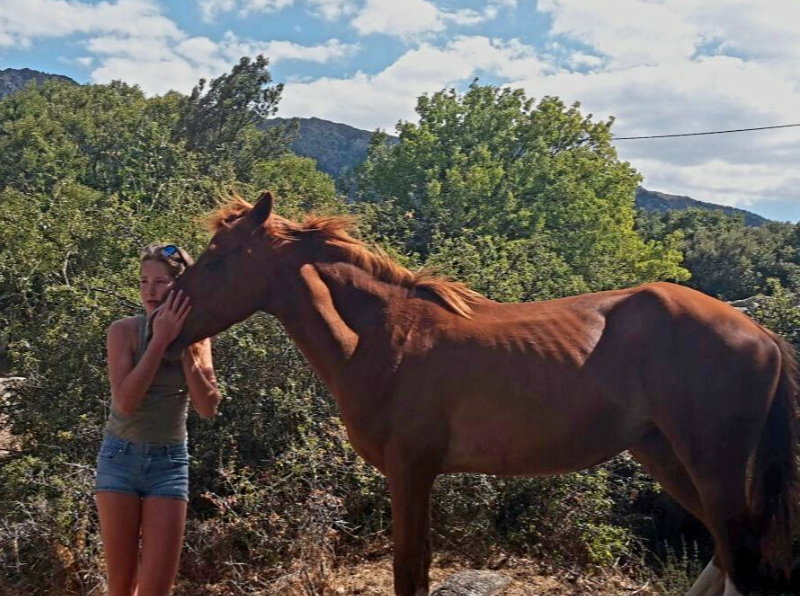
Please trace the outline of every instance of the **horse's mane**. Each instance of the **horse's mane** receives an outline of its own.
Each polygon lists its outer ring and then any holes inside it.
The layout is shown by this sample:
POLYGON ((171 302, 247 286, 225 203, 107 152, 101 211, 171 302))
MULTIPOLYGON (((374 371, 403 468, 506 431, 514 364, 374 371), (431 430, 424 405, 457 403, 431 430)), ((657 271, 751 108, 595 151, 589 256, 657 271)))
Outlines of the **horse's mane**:
MULTIPOLYGON (((486 300, 482 295, 463 284, 434 274, 426 268, 413 272, 397 263, 392 257, 379 248, 367 246, 363 241, 352 236, 350 232, 354 227, 353 219, 345 216, 321 216, 307 213, 301 223, 291 221, 273 213, 264 224, 269 240, 277 246, 312 235, 321 240, 328 246, 336 248, 344 260, 364 270, 382 281, 412 289, 427 290, 454 312, 467 318, 471 317, 473 303, 486 300)), ((206 219, 212 233, 228 226, 251 210, 253 206, 235 193, 206 219)))

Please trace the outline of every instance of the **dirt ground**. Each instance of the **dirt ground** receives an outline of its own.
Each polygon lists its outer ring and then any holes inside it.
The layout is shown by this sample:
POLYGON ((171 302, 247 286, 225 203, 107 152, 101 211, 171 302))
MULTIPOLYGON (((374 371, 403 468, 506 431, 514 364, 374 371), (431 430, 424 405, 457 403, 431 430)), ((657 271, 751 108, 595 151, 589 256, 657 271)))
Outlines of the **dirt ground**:
MULTIPOLYGON (((510 560, 497 572, 511 579, 510 585, 501 592, 499 596, 629 596, 637 595, 650 596, 656 594, 646 585, 636 585, 629 579, 613 574, 603 577, 591 577, 568 570, 558 570, 555 575, 544 569, 538 569, 533 562, 521 560, 510 560)), ((355 567, 338 570, 334 570, 330 583, 334 593, 345 595, 372 596, 392 596, 392 571, 391 558, 384 559, 363 563, 355 567)), ((434 560, 431 573, 433 591, 451 575, 469 569, 469 567, 447 559, 434 560)))
MULTIPOLYGON (((200 586, 179 579, 175 590, 176 596, 231 596, 237 594, 303 596, 393 596, 392 559, 388 554, 375 559, 328 570, 323 579, 313 571, 305 578, 303 572, 292 574, 276 581, 260 582, 258 578, 241 578, 241 582, 226 582, 226 585, 200 586)), ((661 596, 648 583, 638 584, 620 573, 612 571, 601 576, 582 573, 575 570, 556 568, 546 568, 533 561, 521 559, 507 559, 496 572, 508 577, 512 582, 496 596, 661 596)), ((454 559, 449 555, 435 556, 431 571, 431 582, 432 594, 450 575, 471 569, 469 562, 454 559)))

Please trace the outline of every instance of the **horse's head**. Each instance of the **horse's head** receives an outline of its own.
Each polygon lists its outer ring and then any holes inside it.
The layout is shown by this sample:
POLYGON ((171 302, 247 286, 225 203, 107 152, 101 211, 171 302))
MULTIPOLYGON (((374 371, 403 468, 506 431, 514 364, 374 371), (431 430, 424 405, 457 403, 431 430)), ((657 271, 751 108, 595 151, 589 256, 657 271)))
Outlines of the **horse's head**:
POLYGON ((185 291, 190 298, 192 309, 181 333, 169 349, 174 354, 184 347, 201 339, 212 336, 245 319, 258 310, 268 310, 270 297, 269 280, 275 277, 280 261, 271 257, 279 250, 276 243, 268 241, 268 221, 272 215, 273 197, 270 192, 263 192, 257 203, 251 208, 245 201, 238 199, 219 210, 210 223, 216 231, 207 248, 177 281, 175 289, 185 291))

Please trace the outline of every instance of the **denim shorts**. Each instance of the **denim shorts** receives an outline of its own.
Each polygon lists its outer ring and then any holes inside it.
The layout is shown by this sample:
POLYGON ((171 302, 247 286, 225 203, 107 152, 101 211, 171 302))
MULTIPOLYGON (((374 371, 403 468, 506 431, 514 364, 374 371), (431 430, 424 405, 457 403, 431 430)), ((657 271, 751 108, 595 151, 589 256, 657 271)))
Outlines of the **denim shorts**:
POLYGON ((95 492, 117 492, 133 494, 143 498, 148 497, 163 497, 181 499, 188 501, 189 475, 189 457, 186 442, 171 444, 147 443, 135 443, 105 434, 98 454, 95 487, 95 492))

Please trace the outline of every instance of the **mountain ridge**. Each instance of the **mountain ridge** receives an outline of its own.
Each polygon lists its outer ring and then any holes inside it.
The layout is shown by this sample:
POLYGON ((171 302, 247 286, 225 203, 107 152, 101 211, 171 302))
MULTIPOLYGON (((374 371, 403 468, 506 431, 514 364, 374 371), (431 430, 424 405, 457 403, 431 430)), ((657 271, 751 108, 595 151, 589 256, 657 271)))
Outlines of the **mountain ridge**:
MULTIPOLYGON (((368 146, 373 133, 342 123, 337 123, 313 117, 315 118, 296 118, 299 124, 299 134, 292 146, 293 151, 299 155, 315 159, 319 169, 336 178, 359 165, 366 159, 368 146)), ((637 208, 647 211, 663 212, 693 208, 705 210, 721 211, 729 215, 741 215, 748 226, 759 226, 771 220, 752 212, 733 207, 698 200, 687 196, 671 194, 637 187, 635 202, 637 208)), ((266 122, 268 126, 289 122, 293 118, 273 118, 266 122)), ((389 135, 390 142, 398 142, 397 137, 389 135)))
POLYGON ((636 207, 643 210, 650 211, 664 212, 674 210, 685 210, 691 208, 714 211, 721 211, 728 215, 739 215, 744 218, 745 226, 760 226, 772 220, 749 211, 734 207, 701 201, 687 196, 670 194, 657 191, 653 191, 640 186, 636 192, 636 207))
POLYGON ((0 71, 0 99, 24 88, 33 81, 40 83, 46 80, 54 79, 59 80, 77 85, 78 83, 65 75, 46 73, 27 68, 19 69, 7 68, 0 71))

